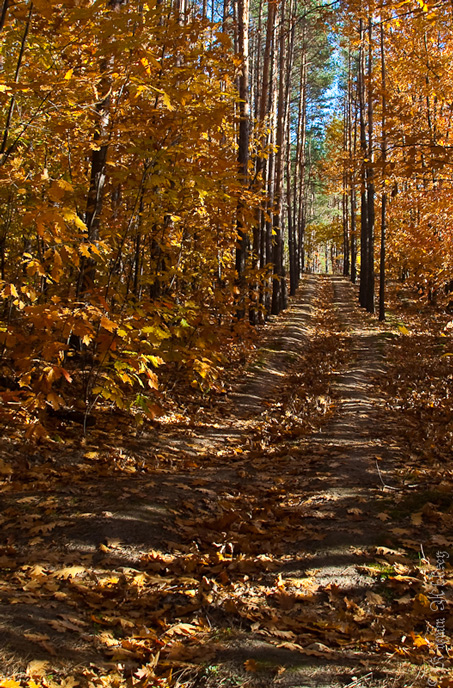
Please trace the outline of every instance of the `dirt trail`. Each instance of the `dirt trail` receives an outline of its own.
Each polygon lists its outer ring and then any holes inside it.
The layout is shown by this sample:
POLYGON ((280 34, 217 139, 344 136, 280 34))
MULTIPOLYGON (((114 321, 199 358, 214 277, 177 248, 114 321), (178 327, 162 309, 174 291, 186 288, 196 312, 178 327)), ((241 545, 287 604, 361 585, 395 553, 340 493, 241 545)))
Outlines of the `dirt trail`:
MULTIPOLYGON (((355 306, 354 288, 344 278, 308 276, 291 308, 277 319, 246 380, 216 414, 203 414, 194 424, 174 424, 126 441, 122 447, 85 446, 69 458, 55 455, 49 464, 32 467, 27 490, 5 493, 2 526, 6 538, 0 562, 6 573, 0 589, 0 647, 4 665, 23 672, 31 660, 47 662, 66 677, 90 665, 98 671, 124 671, 127 676, 157 655, 183 673, 179 685, 189 688, 277 687, 286 688, 397 688, 426 685, 426 677, 396 658, 394 649, 417 625, 416 635, 425 626, 424 609, 412 623, 411 614, 420 587, 405 553, 396 552, 398 516, 391 513, 395 482, 391 465, 401 449, 392 441, 382 400, 376 392, 375 378, 385 374, 384 341, 375 322, 355 306), (327 376, 322 364, 347 338, 349 361, 327 376), (312 422, 310 407, 325 404, 325 421, 312 422), (387 578, 402 571, 402 590, 388 588, 387 578), (327 320, 331 331, 319 334, 327 320), (309 410, 298 425, 296 415, 309 410), (384 554, 392 552, 389 564, 384 554)), ((95 681, 90 673, 91 688, 124 684, 95 681)))
MULTIPOLYGON (((332 388, 336 398, 335 412, 319 432, 292 443, 284 467, 269 471, 274 478, 278 475, 293 503, 299 502, 291 518, 299 518, 309 535, 291 543, 286 549, 285 563, 280 572, 288 586, 280 589, 290 595, 295 590, 290 587, 313 576, 317 593, 312 599, 308 593, 304 604, 298 611, 310 623, 334 628, 349 609, 355 609, 359 618, 368 598, 381 605, 386 603, 379 593, 383 591, 367 568, 379 547, 395 542, 389 527, 380 520, 389 500, 392 458, 395 449, 387 440, 383 402, 374 389, 376 376, 385 374, 383 341, 375 325, 356 305, 356 293, 348 280, 333 277, 331 281, 333 286, 333 304, 342 330, 349 334, 351 342, 351 360, 346 370, 337 373, 332 388), (328 610, 318 603, 321 594, 329 596, 328 610)), ((370 686, 377 688, 425 685, 426 679, 416 677, 417 672, 394 661, 351 649, 352 643, 345 642, 345 650, 332 651, 329 647, 327 631, 323 643, 308 642, 308 648, 282 641, 280 650, 253 634, 245 634, 216 659, 239 669, 240 664, 255 661, 258 669, 254 677, 257 685, 276 685, 288 688, 330 688, 370 686), (287 667, 283 675, 272 678, 268 667, 287 667)), ((262 403, 276 387, 275 378, 279 371, 285 385, 282 365, 286 348, 276 356, 272 355, 268 365, 238 393, 238 418, 243 408, 247 418, 262 411, 262 403)), ((313 306, 303 308, 302 347, 313 318, 313 306)), ((316 278, 312 278, 302 296, 313 298, 318 288, 316 278)), ((374 623, 373 617, 363 612, 362 628, 374 623)), ((254 471, 262 466, 251 463, 250 480, 254 471)), ((300 312, 300 304, 295 304, 296 313, 300 312)), ((291 342, 291 352, 298 348, 291 342)), ((290 322, 286 329, 294 330, 290 322)))
POLYGON ((370 584, 370 579, 356 574, 344 566, 350 559, 347 547, 382 544, 385 539, 385 531, 380 520, 376 518, 383 491, 383 478, 387 473, 381 461, 385 455, 385 466, 390 466, 392 452, 386 447, 383 420, 383 400, 378 397, 374 384, 376 376, 385 374, 382 342, 376 331, 367 326, 364 314, 358 313, 352 285, 341 278, 332 278, 334 289, 334 306, 337 311, 342 328, 350 332, 352 343, 352 361, 347 371, 339 374, 333 385, 338 399, 334 415, 324 427, 307 441, 304 448, 307 453, 313 452, 318 454, 321 470, 312 485, 313 493, 321 485, 324 498, 335 503, 335 522, 323 541, 323 547, 314 554, 312 562, 315 567, 318 561, 323 562, 319 581, 325 584, 333 582, 347 589, 355 584, 370 584), (351 529, 351 514, 360 524, 360 529, 351 529), (331 563, 337 558, 343 562, 338 565, 331 563), (362 513, 352 513, 355 508, 362 513))
POLYGON ((230 396, 232 402, 231 415, 235 418, 244 418, 256 416, 262 411, 263 402, 272 398, 273 393, 283 382, 287 371, 296 364, 305 348, 313 322, 314 302, 316 298, 319 286, 315 276, 308 275, 298 293, 297 298, 281 316, 282 327, 278 336, 273 339, 268 348, 261 346, 260 355, 252 367, 246 374, 246 378, 242 386, 230 396))

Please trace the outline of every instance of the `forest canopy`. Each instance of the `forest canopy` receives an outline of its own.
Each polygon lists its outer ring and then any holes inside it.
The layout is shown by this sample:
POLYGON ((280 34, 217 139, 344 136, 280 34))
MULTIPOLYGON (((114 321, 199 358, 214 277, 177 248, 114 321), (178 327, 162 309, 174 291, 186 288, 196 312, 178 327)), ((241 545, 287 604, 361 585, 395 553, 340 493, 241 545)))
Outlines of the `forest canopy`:
POLYGON ((330 267, 360 279, 362 306, 374 311, 374 276, 380 265, 381 309, 384 302, 385 270, 392 277, 409 279, 431 298, 451 280, 453 264, 450 130, 452 115, 451 6, 441 2, 321 3, 309 0, 215 2, 91 0, 4 0, 0 12, 0 96, 3 112, 0 129, 0 412, 6 421, 27 425, 29 437, 45 436, 47 415, 75 405, 86 414, 98 402, 155 416, 161 407, 172 376, 203 392, 223 392, 222 367, 235 356, 246 331, 286 307, 288 292, 294 295, 304 270, 330 267))

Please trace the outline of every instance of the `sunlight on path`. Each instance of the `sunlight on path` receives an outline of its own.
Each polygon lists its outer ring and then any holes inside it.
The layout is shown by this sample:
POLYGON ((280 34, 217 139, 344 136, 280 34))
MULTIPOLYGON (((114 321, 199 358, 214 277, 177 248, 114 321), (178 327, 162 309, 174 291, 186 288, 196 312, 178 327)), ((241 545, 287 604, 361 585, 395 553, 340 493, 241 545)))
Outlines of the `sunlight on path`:
POLYGON ((303 351, 305 344, 313 326, 313 306, 319 285, 314 276, 308 275, 298 293, 297 298, 285 312, 280 316, 282 320, 282 331, 277 341, 273 343, 270 351, 263 351, 261 363, 259 356, 256 364, 248 371, 246 380, 240 390, 230 396, 233 404, 232 413, 238 418, 245 418, 255 416, 263 409, 263 403, 272 398, 273 393, 279 384, 281 384, 289 367, 295 364, 303 351))
MULTIPOLYGON (((357 651, 360 636, 367 647, 374 636, 372 617, 368 616, 370 627, 362 622, 370 612, 370 601, 382 599, 376 588, 382 592, 368 565, 375 560, 377 549, 391 538, 389 527, 381 519, 387 498, 377 464, 384 456, 386 464, 391 465, 392 451, 385 433, 383 400, 375 393, 374 378, 385 374, 382 344, 374 321, 357 307, 354 287, 344 278, 332 277, 333 303, 341 330, 349 335, 351 358, 345 370, 335 373, 331 393, 335 401, 332 415, 319 431, 288 443, 287 454, 273 465, 270 456, 258 454, 243 463, 244 494, 265 483, 281 488, 280 505, 293 529, 292 537, 282 531, 284 556, 279 571, 284 611, 275 611, 275 622, 255 622, 255 627, 266 629, 275 624, 275 635, 282 634, 280 648, 251 633, 244 634, 242 640, 218 657, 225 663, 254 661, 292 667, 270 684, 285 688, 338 688, 351 685, 385 688, 420 685, 410 679, 406 683, 397 662, 370 651, 357 651), (291 596, 307 587, 299 616, 292 611, 291 596), (300 627, 312 630, 299 636, 286 629, 300 627), (357 675, 366 676, 363 683, 352 678, 357 675), (297 636, 297 643, 283 641, 297 636), (313 637, 323 638, 321 643, 313 642, 313 637)), ((259 371, 252 371, 247 382, 235 397, 229 429, 224 428, 224 441, 248 443, 253 421, 259 421, 265 403, 276 393, 285 355, 303 351, 314 332, 313 304, 323 278, 311 277, 300 297, 311 305, 294 304, 288 325, 282 334, 280 351, 272 353, 267 364, 259 371), (299 331, 293 327, 294 312, 302 319, 299 331)), ((262 489, 262 497, 256 499, 263 510, 270 509, 271 517, 256 521, 262 529, 280 530, 280 523, 272 518, 274 507, 265 507, 270 493, 262 489)), ((274 552, 263 542, 263 551, 273 557, 274 552)), ((227 466, 220 477, 229 480, 227 466)))
POLYGON ((333 386, 337 399, 337 405, 333 416, 321 430, 306 441, 304 449, 307 453, 316 452, 319 456, 320 469, 312 485, 313 493, 322 490, 323 498, 333 502, 335 518, 333 528, 326 528, 326 538, 312 552, 311 567, 322 567, 317 579, 324 585, 335 583, 345 588, 358 584, 368 586, 373 584, 369 577, 359 575, 352 569, 345 568, 345 562, 354 563, 349 553, 351 547, 361 548, 378 543, 383 536, 383 527, 381 521, 373 519, 373 514, 376 510, 375 499, 382 491, 382 485, 376 465, 377 458, 382 454, 384 440, 380 428, 379 411, 382 411, 382 402, 377 398, 373 388, 373 377, 385 371, 376 333, 365 328, 362 319, 352 305, 354 297, 352 286, 342 278, 332 278, 335 296, 334 305, 337 310, 342 328, 349 331, 353 339, 353 362, 347 371, 339 375, 333 386), (351 523, 351 516, 358 520, 351 523))

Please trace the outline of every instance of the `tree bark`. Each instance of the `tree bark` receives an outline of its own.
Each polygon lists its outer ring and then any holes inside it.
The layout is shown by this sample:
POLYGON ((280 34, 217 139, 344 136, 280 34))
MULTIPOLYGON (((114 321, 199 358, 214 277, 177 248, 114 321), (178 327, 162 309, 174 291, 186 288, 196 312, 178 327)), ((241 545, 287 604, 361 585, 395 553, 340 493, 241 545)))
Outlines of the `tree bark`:
MULTIPOLYGON (((111 105, 111 79, 107 76, 102 79, 101 88, 105 95, 96 106, 97 123, 94 134, 94 145, 91 155, 90 182, 85 213, 85 222, 87 229, 87 242, 96 243, 99 239, 100 219, 103 203, 106 178, 106 163, 109 144, 110 113, 111 105)), ((94 286, 96 273, 96 263, 94 259, 88 258, 82 258, 76 296, 89 292, 94 286)), ((124 0, 109 0, 108 5, 112 11, 118 11, 124 0)), ((101 67, 101 72, 106 72, 111 64, 111 60, 106 60, 101 67)))
POLYGON ((372 33, 372 17, 370 16, 368 20, 368 152, 367 175, 367 204, 368 208, 367 239, 368 244, 367 253, 368 264, 367 269, 366 308, 368 312, 375 313, 375 285, 374 262, 374 236, 375 214, 375 191, 373 161, 374 156, 373 145, 373 90, 372 86, 373 68, 372 33))
POLYGON ((1 7, 0 16, 0 31, 2 31, 5 25, 8 8, 9 8, 10 0, 3 0, 2 9, 1 7))
MULTIPOLYGON (((250 123, 249 86, 249 42, 248 38, 249 20, 249 0, 238 0, 238 52, 242 62, 241 71, 239 78, 239 123, 238 154, 239 172, 242 185, 247 188, 249 181, 248 174, 250 123)), ((245 205, 240 201, 238 208, 237 228, 238 234, 238 242, 236 250, 236 259, 235 263, 239 288, 243 293, 245 285, 244 281, 248 248, 248 236, 242 216, 245 205)), ((240 304, 238 311, 238 317, 244 317, 244 307, 240 304)), ((245 297, 242 292, 240 301, 245 297)))
POLYGON ((306 152, 305 154, 306 140, 307 102, 307 61, 306 32, 305 21, 302 27, 302 48, 299 83, 299 104, 297 138, 295 183, 295 199, 297 196, 297 242, 298 272, 300 276, 305 267, 305 258, 304 243, 305 239, 306 197, 305 177, 306 169, 306 152))
POLYGON ((350 235, 351 257, 351 263, 350 270, 351 282, 355 284, 357 277, 357 228, 356 224, 357 212, 356 189, 355 166, 355 161, 357 149, 357 113, 353 111, 353 86, 351 64, 351 54, 349 51, 349 79, 348 90, 349 94, 348 103, 348 115, 349 129, 348 133, 349 141, 350 191, 350 235))
MULTIPOLYGON (((286 131, 286 162, 285 167, 286 189, 287 220, 288 236, 288 247, 290 274, 290 294, 294 295, 296 291, 298 283, 297 260, 297 248, 295 234, 294 214, 292 192, 292 179, 293 173, 292 166, 291 123, 290 113, 291 97, 291 88, 292 72, 294 57, 295 19, 294 12, 295 4, 294 0, 290 0, 289 11, 289 21, 288 40, 286 64, 285 85, 285 109, 286 131)), ((284 291, 282 307, 286 307, 286 294, 284 291)))
POLYGON ((343 150, 345 154, 343 165, 342 188, 342 210, 343 232, 343 276, 349 276, 350 272, 350 239, 349 216, 349 200, 348 187, 349 183, 348 162, 346 155, 348 151, 349 133, 350 124, 348 115, 349 109, 349 92, 346 92, 344 97, 343 136, 343 150))
MULTIPOLYGON (((29 10, 25 26, 18 57, 14 78, 14 84, 18 83, 24 55, 28 36, 31 24, 31 18, 33 10, 33 2, 31 2, 29 6, 29 10)), ((7 146, 8 138, 16 101, 14 93, 11 97, 6 117, 2 140, 0 147, 0 154, 4 156, 7 146)), ((4 21, 3 13, 6 13, 7 6, 5 2, 2 11, 2 16, 0 19, 4 21)), ((1 24, 0 29, 2 28, 3 24, 1 24)))
POLYGON ((382 185, 381 208, 381 235, 380 239, 379 302, 379 320, 385 321, 385 286, 386 272, 385 268, 386 252, 386 216, 387 204, 386 181, 387 146, 386 125, 386 115, 387 111, 386 94, 386 70, 384 46, 384 30, 382 21, 381 20, 380 33, 381 71, 382 101, 382 119, 381 123, 382 131, 382 185))
POLYGON ((361 307, 366 307, 366 302, 368 290, 368 267, 369 263, 368 254, 368 210, 367 187, 367 164, 366 162, 368 150, 367 144, 365 118, 365 86, 364 41, 363 21, 361 18, 359 30, 360 37, 358 77, 359 112, 360 130, 360 146, 362 159, 361 166, 361 230, 360 234, 361 240, 360 288, 359 295, 359 299, 361 307))
POLYGON ((283 171, 284 149, 285 119, 286 106, 285 97, 285 66, 286 48, 285 33, 286 0, 282 0, 280 7, 279 65, 279 78, 276 143, 277 149, 275 160, 275 196, 274 201, 275 211, 273 219, 273 228, 274 236, 273 255, 274 273, 272 297, 272 314, 277 314, 282 310, 284 301, 284 289, 283 240, 282 217, 283 197, 283 171))

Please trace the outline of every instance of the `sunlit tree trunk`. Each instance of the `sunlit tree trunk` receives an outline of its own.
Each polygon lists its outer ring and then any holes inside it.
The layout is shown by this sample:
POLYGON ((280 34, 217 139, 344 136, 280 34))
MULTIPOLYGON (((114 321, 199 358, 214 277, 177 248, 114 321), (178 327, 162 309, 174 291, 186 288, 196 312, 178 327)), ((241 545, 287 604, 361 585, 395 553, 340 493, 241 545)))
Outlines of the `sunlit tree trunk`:
MULTIPOLYGON (((275 270, 273 263, 274 258, 273 251, 273 223, 275 192, 275 170, 276 154, 273 148, 276 144, 277 130, 277 121, 278 89, 276 86, 276 80, 278 61, 278 52, 276 48, 277 38, 277 33, 273 30, 273 39, 270 66, 269 97, 269 138, 268 142, 271 148, 266 167, 267 173, 267 208, 265 224, 266 252, 265 264, 271 266, 272 274, 275 270)), ((265 299, 266 313, 269 314, 272 310, 273 279, 271 278, 266 287, 265 299)))
MULTIPOLYGON (((257 123, 258 128, 263 127, 265 110, 261 118, 262 104, 267 95, 264 93, 266 77, 265 71, 266 65, 263 65, 263 74, 261 70, 261 52, 263 16, 264 8, 263 0, 259 0, 257 33, 251 60, 254 74, 254 99, 253 104, 254 118, 257 123)), ((259 206, 256 210, 253 231, 252 269, 256 271, 261 262, 263 238, 262 223, 263 208, 259 206)), ((262 287, 255 279, 250 287, 251 306, 249 316, 251 324, 256 324, 264 319, 259 307, 262 302, 262 287)), ((264 170, 264 159, 262 155, 258 155, 255 160, 254 187, 258 188, 262 185, 261 176, 264 170)), ((267 72, 268 70, 268 55, 267 57, 267 72)), ((261 140, 263 146, 266 140, 261 140)), ((266 62, 266 49, 264 58, 266 62)))
POLYGON ((356 167, 355 163, 357 151, 357 113, 354 105, 352 72, 351 67, 351 52, 349 52, 348 62, 349 64, 348 70, 349 74, 348 83, 348 129, 349 163, 350 205, 350 237, 351 257, 350 274, 352 283, 355 283, 357 278, 357 228, 356 224, 357 214, 356 187, 356 167))
POLYGON ((367 165, 366 161, 368 151, 366 135, 366 114, 365 91, 365 66, 363 21, 361 18, 359 31, 360 37, 358 72, 359 119, 360 125, 361 173, 360 186, 361 184, 361 230, 360 234, 361 240, 360 286, 359 297, 361 307, 366 307, 366 302, 368 290, 368 266, 369 262, 368 257, 369 246, 368 239, 368 210, 367 187, 367 165))
POLYGON ((297 198, 296 209, 298 274, 300 275, 304 269, 305 256, 304 256, 305 222, 306 213, 305 208, 305 190, 306 157, 305 153, 306 141, 307 99, 307 61, 306 32, 305 21, 302 26, 300 66, 299 85, 299 98, 296 155, 295 176, 294 180, 295 188, 294 198, 297 198))
MULTIPOLYGON (((100 220, 103 203, 106 178, 106 163, 109 144, 109 132, 111 112, 111 82, 109 77, 104 77, 101 82, 100 91, 104 94, 96 106, 96 117, 97 121, 95 129, 93 149, 91 155, 90 180, 84 220, 87 228, 87 242, 96 243, 99 238, 100 220)), ((94 259, 83 257, 81 263, 77 291, 78 295, 87 292, 94 287, 96 268, 96 263, 94 259)), ((119 11, 123 0, 109 0, 108 5, 111 11, 119 11)), ((111 61, 107 59, 101 67, 101 72, 106 72, 111 61)))
MULTIPOLYGON (((285 86, 286 91, 285 96, 286 139, 285 143, 286 153, 285 173, 286 185, 287 223, 288 247, 290 275, 290 294, 294 295, 296 291, 298 282, 297 257, 297 246, 295 233, 294 212, 294 200, 292 196, 293 173, 292 158, 292 131, 290 111, 291 103, 291 91, 294 56, 295 30, 296 21, 295 16, 295 0, 290 0, 288 16, 288 39, 286 63, 285 86)), ((283 296, 283 302, 282 306, 286 308, 286 291, 283 296)), ((286 284, 284 284, 284 289, 286 289, 286 284)))
MULTIPOLYGON (((248 37, 249 23, 249 0, 238 0, 238 52, 241 59, 241 70, 239 78, 239 129, 238 152, 239 172, 242 184, 246 188, 249 182, 248 173, 250 125, 249 86, 249 41, 248 37)), ((238 209, 237 229, 238 233, 238 244, 236 250, 236 270, 240 291, 244 291, 244 284, 246 264, 248 249, 248 236, 243 217, 244 205, 241 200, 238 209)), ((242 305, 237 312, 242 317, 245 313, 242 305)), ((240 300, 244 298, 243 292, 240 300)))
POLYGON ((384 27, 381 21, 380 33, 381 71, 382 103, 382 119, 381 123, 382 131, 382 184, 381 207, 381 226, 380 249, 380 262, 379 299, 379 320, 385 320, 385 287, 386 271, 385 267, 386 253, 386 227, 387 219, 386 215, 387 205, 386 180, 387 147, 386 118, 387 111, 386 94, 386 70, 384 46, 384 27))
POLYGON ((274 273, 272 299, 272 314, 277 314, 282 310, 284 302, 284 280, 283 231, 282 226, 283 212, 283 177, 285 121, 286 106, 285 91, 286 29, 285 25, 286 9, 286 0, 282 0, 280 8, 279 55, 279 78, 276 140, 277 150, 275 160, 275 195, 274 202, 275 212, 273 220, 274 243, 273 250, 274 273))
POLYGON ((367 106, 368 112, 368 150, 367 157, 368 161, 367 166, 367 213, 368 217, 367 230, 367 240, 368 244, 367 253, 368 266, 367 264, 366 300, 365 305, 368 312, 374 313, 375 309, 375 286, 374 263, 374 236, 375 214, 375 193, 373 161, 374 157, 373 144, 373 90, 372 86, 373 68, 372 23, 371 15, 368 20, 368 101, 367 106))
POLYGON ((348 164, 347 154, 348 150, 349 133, 350 125, 348 114, 349 108, 349 94, 346 90, 344 97, 343 122, 343 147, 344 155, 342 181, 342 212, 343 234, 343 276, 349 276, 350 272, 350 237, 349 214, 349 200, 348 187, 349 183, 348 164))

